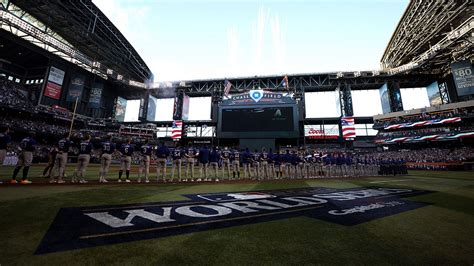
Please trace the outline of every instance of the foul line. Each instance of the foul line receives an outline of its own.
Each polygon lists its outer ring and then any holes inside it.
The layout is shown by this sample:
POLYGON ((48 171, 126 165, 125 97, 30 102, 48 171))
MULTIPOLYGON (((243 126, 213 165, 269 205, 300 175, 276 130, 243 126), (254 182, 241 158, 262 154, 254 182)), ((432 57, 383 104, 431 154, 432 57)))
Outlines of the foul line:
POLYGON ((320 208, 325 206, 318 205, 316 206, 294 210, 276 212, 240 217, 229 218, 211 221, 207 221, 192 223, 176 225, 156 228, 141 229, 137 230, 121 232, 109 233, 103 234, 89 235, 78 237, 81 239, 88 239, 108 236, 125 235, 123 234, 137 233, 155 231, 167 229, 177 228, 196 225, 209 224, 220 222, 231 221, 251 218, 267 216, 271 215, 288 213, 301 211, 320 208))
POLYGON ((373 184, 382 183, 396 182, 403 181, 413 181, 410 179, 407 179, 403 180, 394 180, 378 181, 377 181, 368 182, 373 184))

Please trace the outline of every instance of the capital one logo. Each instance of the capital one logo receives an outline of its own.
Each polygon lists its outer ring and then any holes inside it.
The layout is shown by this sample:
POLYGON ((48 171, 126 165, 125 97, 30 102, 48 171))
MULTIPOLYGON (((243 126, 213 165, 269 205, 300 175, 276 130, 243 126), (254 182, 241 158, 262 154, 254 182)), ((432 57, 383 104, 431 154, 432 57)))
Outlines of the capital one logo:
POLYGON ((191 199, 186 201, 154 203, 114 206, 104 206, 89 208, 68 208, 60 209, 55 219, 37 249, 36 254, 41 254, 95 246, 149 239, 253 223, 257 223, 300 216, 304 216, 348 226, 357 224, 425 206, 427 204, 405 200, 402 198, 430 192, 426 191, 417 191, 409 189, 381 188, 334 189, 324 188, 302 188, 281 190, 215 193, 184 195, 191 199))

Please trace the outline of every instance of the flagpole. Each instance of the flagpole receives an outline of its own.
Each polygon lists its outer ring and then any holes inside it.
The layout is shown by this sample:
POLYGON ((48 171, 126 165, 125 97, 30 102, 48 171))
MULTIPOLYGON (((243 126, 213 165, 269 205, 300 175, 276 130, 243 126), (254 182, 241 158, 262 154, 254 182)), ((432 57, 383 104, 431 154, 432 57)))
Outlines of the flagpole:
POLYGON ((76 97, 76 101, 75 102, 73 114, 70 126, 69 135, 70 138, 72 134, 72 132, 73 126, 76 113, 78 101, 78 97, 76 97))

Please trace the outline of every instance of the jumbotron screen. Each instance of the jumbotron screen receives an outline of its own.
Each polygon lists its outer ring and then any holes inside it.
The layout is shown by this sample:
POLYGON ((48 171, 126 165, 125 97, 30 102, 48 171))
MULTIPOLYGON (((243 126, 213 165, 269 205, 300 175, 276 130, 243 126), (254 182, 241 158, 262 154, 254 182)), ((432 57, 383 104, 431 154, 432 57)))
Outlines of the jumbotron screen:
POLYGON ((264 107, 260 108, 228 108, 222 109, 222 118, 221 132, 252 132, 259 131, 257 132, 280 131, 294 131, 294 120, 293 107, 264 107))

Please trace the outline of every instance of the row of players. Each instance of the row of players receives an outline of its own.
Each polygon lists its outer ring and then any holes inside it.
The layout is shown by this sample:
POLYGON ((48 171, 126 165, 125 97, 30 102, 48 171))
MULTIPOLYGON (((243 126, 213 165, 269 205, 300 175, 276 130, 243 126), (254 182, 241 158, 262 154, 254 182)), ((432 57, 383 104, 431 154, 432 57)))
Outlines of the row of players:
MULTIPOLYGON (((379 174, 379 164, 368 157, 360 158, 354 161, 351 155, 340 154, 323 156, 320 154, 312 154, 303 150, 298 151, 283 150, 273 153, 272 149, 250 152, 248 148, 242 151, 226 148, 220 150, 216 147, 211 148, 205 147, 198 149, 190 146, 183 148, 177 146, 171 149, 163 144, 155 148, 147 142, 139 147, 140 159, 139 175, 138 182, 144 177, 144 182, 149 182, 151 160, 154 154, 156 161, 156 167, 157 179, 166 182, 167 160, 172 159, 171 181, 173 181, 176 174, 179 181, 193 181, 196 177, 197 181, 213 179, 218 181, 220 167, 222 172, 221 178, 240 179, 241 167, 243 167, 243 177, 255 179, 269 179, 325 176, 330 177, 355 176, 371 176, 379 174), (195 176, 194 168, 198 162, 200 166, 200 177, 195 176), (183 163, 187 163, 185 177, 183 180, 182 169, 183 163)), ((136 148, 129 140, 126 144, 118 145, 110 137, 99 145, 102 152, 99 182, 106 182, 113 155, 119 153, 121 161, 117 182, 122 182, 122 177, 125 172, 125 182, 129 182, 132 158, 136 148)), ((66 136, 58 142, 57 148, 53 149, 52 155, 44 173, 50 172, 54 169, 55 174, 50 182, 64 183, 65 172, 69 152, 74 143, 66 136)), ((31 136, 22 140, 20 145, 21 149, 17 166, 13 173, 11 183, 17 183, 16 177, 23 167, 23 177, 21 182, 25 184, 31 183, 27 178, 29 169, 36 146, 36 140, 31 136)), ((72 182, 86 183, 85 175, 94 146, 89 135, 78 144, 79 154, 75 171, 72 178, 72 182)), ((5 153, 8 140, 6 131, 0 138, 0 155, 5 153)))

